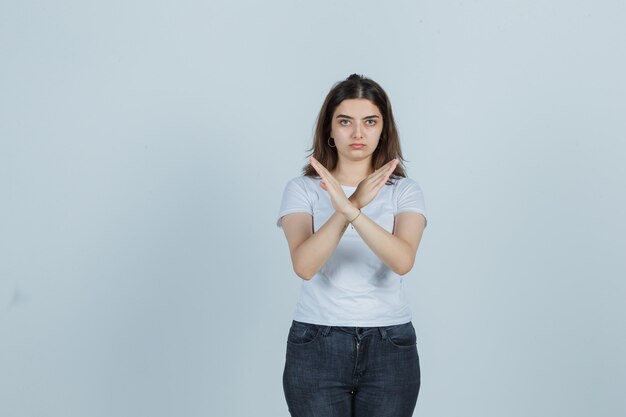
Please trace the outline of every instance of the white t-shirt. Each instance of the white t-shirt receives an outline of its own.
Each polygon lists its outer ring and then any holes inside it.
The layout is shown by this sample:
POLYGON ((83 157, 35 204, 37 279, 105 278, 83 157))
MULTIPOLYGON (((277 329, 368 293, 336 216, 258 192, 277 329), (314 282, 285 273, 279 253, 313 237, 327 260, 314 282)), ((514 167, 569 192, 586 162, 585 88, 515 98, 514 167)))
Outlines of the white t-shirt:
MULTIPOLYGON (((411 312, 402 292, 402 277, 391 270, 376 256, 353 228, 348 226, 337 247, 315 276, 308 280, 303 280, 299 298, 293 320, 314 324, 334 326, 375 327, 402 324, 411 321, 411 312)), ((423 194, 417 182, 408 178, 396 178, 393 185, 385 185, 368 205, 363 208, 361 212, 392 234, 395 214, 408 211, 420 213, 426 216, 423 194)), ((284 190, 277 222, 277 227, 282 227, 282 216, 292 213, 303 212, 312 214, 314 232, 323 226, 335 211, 328 193, 319 186, 320 178, 301 176, 289 181, 284 190)), ((355 191, 357 187, 341 186, 348 197, 355 191)))

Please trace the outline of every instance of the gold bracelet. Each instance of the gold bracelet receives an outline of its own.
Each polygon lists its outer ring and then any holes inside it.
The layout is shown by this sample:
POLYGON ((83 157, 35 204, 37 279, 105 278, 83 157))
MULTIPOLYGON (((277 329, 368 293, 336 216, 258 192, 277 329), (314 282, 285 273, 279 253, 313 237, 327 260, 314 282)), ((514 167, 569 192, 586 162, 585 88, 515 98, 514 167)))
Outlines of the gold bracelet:
POLYGON ((355 221, 360 215, 361 214, 361 210, 359 209, 358 208, 359 212, 355 218, 351 220, 349 220, 349 223, 351 223, 355 221))

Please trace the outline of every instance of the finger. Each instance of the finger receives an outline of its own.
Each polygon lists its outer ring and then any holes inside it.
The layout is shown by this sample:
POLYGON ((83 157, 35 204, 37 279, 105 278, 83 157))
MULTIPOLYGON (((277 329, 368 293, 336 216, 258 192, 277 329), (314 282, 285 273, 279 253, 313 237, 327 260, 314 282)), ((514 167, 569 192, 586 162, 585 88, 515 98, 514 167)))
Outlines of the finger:
POLYGON ((385 173, 388 163, 379 168, 369 175, 366 179, 373 182, 374 181, 378 179, 379 177, 385 173))
POLYGON ((331 185, 331 181, 335 180, 333 179, 328 177, 328 176, 324 171, 324 170, 320 168, 320 164, 318 163, 313 164, 312 162, 312 165, 322 180, 320 183, 321 188, 330 193, 329 188, 331 185))
POLYGON ((322 179, 323 178, 327 185, 331 185, 335 187, 336 188, 340 187, 338 182, 334 177, 319 161, 315 160, 315 165, 312 165, 316 170, 322 179))
POLYGON ((393 160, 391 160, 383 165, 377 169, 371 174, 369 175, 373 175, 378 174, 386 169, 391 162, 393 162, 393 160))
POLYGON ((310 158, 310 164, 317 172, 319 164, 319 163, 312 155, 310 158))
POLYGON ((324 177, 325 171, 325 170, 321 164, 313 157, 310 158, 311 165, 320 176, 320 177, 324 177))
POLYGON ((391 160, 382 166, 377 170, 374 172, 379 173, 385 173, 385 172, 389 167, 393 166, 393 164, 397 162, 397 159, 393 159, 391 160))
POLYGON ((397 160, 396 159, 396 163, 392 164, 389 168, 387 173, 388 174, 384 176, 384 182, 382 183, 386 184, 389 180, 390 178, 393 174, 396 168, 397 164, 397 160))
POLYGON ((389 168, 390 172, 393 173, 398 165, 399 163, 400 162, 396 159, 395 159, 391 162, 393 162, 389 168))
POLYGON ((391 162, 396 162, 396 163, 392 164, 386 171, 384 176, 380 177, 378 181, 376 183, 376 187, 381 187, 381 189, 384 184, 386 184, 390 177, 393 173, 397 165, 397 161, 398 160, 394 160, 391 162))
POLYGON ((321 163, 318 161, 313 157, 311 157, 311 165, 320 176, 320 177, 324 177, 327 172, 321 163))
POLYGON ((398 161, 396 158, 394 158, 392 159, 382 166, 381 169, 383 169, 387 167, 392 165, 398 161))
POLYGON ((393 163, 398 160, 394 159, 393 159, 390 161, 382 166, 368 177, 368 179, 372 182, 376 182, 382 176, 386 175, 388 170, 392 167, 395 169, 395 166, 393 166, 393 163))
POLYGON ((381 187, 387 182, 389 178, 389 174, 387 174, 385 175, 380 177, 375 184, 376 188, 377 187, 383 188, 381 187))
POLYGON ((388 180, 395 170, 399 162, 397 159, 394 159, 392 164, 388 167, 385 181, 387 181, 388 180))
POLYGON ((323 164, 314 157, 312 156, 311 155, 310 160, 312 165, 316 165, 318 167, 324 168, 323 164))
POLYGON ((328 176, 332 176, 328 170, 318 161, 314 159, 315 163, 314 167, 318 172, 322 172, 328 176))

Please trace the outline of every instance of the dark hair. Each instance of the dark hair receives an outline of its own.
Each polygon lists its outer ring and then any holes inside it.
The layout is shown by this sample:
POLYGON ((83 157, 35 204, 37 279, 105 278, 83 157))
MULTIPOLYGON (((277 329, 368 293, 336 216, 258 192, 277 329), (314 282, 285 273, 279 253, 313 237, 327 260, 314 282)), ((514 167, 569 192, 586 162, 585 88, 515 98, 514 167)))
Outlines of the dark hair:
MULTIPOLYGON (((376 105, 381 113, 383 121, 383 128, 378 146, 372 155, 372 168, 376 170, 392 159, 397 158, 399 162, 390 178, 397 177, 406 177, 397 129, 393 116, 391 104, 385 91, 374 81, 358 74, 352 74, 346 79, 335 84, 327 95, 318 116, 312 146, 308 151, 329 170, 334 170, 338 161, 338 155, 335 147, 330 147, 327 141, 330 136, 332 119, 333 114, 342 101, 349 99, 366 99, 376 105)), ((303 175, 317 177, 318 175, 314 168, 308 163, 303 169, 303 175)))

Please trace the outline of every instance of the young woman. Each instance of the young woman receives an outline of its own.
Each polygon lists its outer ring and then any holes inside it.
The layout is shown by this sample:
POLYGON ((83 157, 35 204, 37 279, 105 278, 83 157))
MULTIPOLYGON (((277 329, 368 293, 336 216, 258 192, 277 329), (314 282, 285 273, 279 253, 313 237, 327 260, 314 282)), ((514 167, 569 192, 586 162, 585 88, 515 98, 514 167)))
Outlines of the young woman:
POLYGON ((419 185, 405 175, 399 141, 390 103, 384 90, 373 80, 354 74, 333 87, 327 96, 319 114, 310 161, 304 168, 304 175, 290 180, 285 187, 277 225, 283 228, 288 244, 295 273, 303 280, 299 299, 288 336, 283 385, 289 411, 292 416, 401 417, 412 415, 420 388, 420 372, 415 331, 411 322, 411 313, 402 293, 402 276, 411 270, 426 221, 423 195, 419 185))

